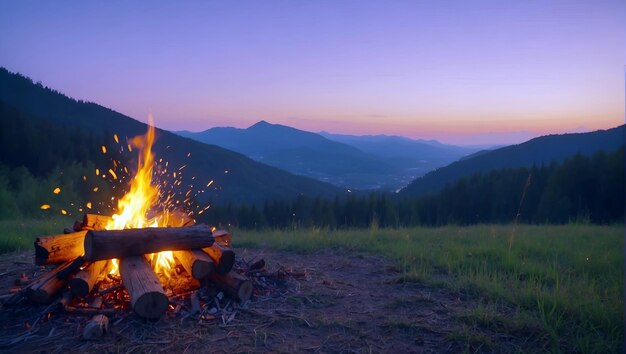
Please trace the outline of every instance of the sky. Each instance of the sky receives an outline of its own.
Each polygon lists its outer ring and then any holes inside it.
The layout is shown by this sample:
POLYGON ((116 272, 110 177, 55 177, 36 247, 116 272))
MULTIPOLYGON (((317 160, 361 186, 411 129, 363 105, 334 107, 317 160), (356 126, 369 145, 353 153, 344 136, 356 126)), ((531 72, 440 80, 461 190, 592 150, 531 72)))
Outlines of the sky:
POLYGON ((626 3, 620 0, 420 1, 193 1, 171 2, 139 1, 0 1, 0 66, 20 73, 75 98, 92 101, 144 122, 152 111, 156 125, 164 129, 200 131, 214 126, 248 127, 261 119, 306 130, 350 134, 392 134, 465 145, 517 143, 539 135, 604 129, 624 124, 626 17, 626 3))

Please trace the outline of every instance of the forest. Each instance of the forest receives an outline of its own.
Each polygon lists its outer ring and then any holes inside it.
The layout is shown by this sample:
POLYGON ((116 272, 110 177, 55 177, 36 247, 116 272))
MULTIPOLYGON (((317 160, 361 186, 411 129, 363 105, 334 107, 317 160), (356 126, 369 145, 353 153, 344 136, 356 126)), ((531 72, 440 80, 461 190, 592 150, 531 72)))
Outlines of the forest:
POLYGON ((417 197, 401 197, 387 193, 373 193, 361 196, 357 195, 331 200, 302 197, 290 202, 282 201, 267 202, 261 207, 250 205, 237 205, 212 206, 199 220, 211 223, 219 222, 245 228, 273 228, 302 227, 341 228, 436 226, 451 224, 464 225, 487 223, 507 223, 558 224, 574 222, 604 224, 624 221, 624 147, 614 152, 599 152, 590 157, 578 154, 562 162, 528 168, 506 169, 476 174, 448 185, 440 193, 417 197))

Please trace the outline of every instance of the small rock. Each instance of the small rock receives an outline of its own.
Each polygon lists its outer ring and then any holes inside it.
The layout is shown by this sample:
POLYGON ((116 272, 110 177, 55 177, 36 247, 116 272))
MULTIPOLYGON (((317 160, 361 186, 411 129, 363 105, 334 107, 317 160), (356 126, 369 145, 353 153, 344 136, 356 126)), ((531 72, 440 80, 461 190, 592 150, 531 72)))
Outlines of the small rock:
POLYGON ((107 316, 103 315, 95 315, 87 324, 84 329, 83 334, 84 339, 89 340, 96 340, 100 338, 108 332, 108 328, 109 320, 107 316))

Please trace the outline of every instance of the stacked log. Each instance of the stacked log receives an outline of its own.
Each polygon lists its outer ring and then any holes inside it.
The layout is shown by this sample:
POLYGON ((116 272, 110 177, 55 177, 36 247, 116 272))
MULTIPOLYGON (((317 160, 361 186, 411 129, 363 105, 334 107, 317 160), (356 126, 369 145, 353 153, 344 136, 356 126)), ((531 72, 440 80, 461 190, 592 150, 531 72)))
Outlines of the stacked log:
POLYGON ((132 256, 121 259, 119 268, 123 283, 129 294, 131 301, 132 308, 139 316, 150 319, 158 319, 167 311, 168 299, 163 288, 160 283, 152 268, 144 256, 132 256))
POLYGON ((164 251, 171 251, 197 249, 211 246, 214 241, 209 227, 204 225, 182 228, 163 228, 159 227, 118 230, 88 231, 84 239, 85 260, 90 262, 115 258, 119 259, 132 256, 136 256, 164 251))
POLYGON ((225 274, 229 272, 232 268, 234 264, 235 260, 235 255, 232 249, 224 246, 217 242, 210 246, 212 247, 203 248, 203 251, 212 259, 216 266, 216 271, 220 274, 225 274))
POLYGON ((107 260, 102 260, 90 264, 84 269, 80 271, 71 279, 69 283, 71 291, 75 296, 84 297, 90 293, 98 277, 106 268, 107 264, 107 260))
POLYGON ((36 239, 34 243, 35 251, 35 262, 37 265, 58 264, 72 260, 84 254, 84 239, 87 231, 80 231, 71 233, 47 236, 42 236, 36 239))
POLYGON ((239 301, 244 302, 250 299, 253 291, 253 284, 249 279, 238 273, 232 271, 226 274, 218 274, 214 272, 210 274, 210 278, 219 288, 239 301))
MULTIPOLYGON (((170 214, 167 227, 117 230, 105 230, 105 226, 113 219, 107 216, 86 214, 81 223, 77 221, 72 229, 67 229, 65 234, 42 236, 35 240, 35 261, 37 265, 59 264, 55 268, 42 275, 17 293, 10 301, 13 305, 23 298, 27 298, 36 303, 48 303, 69 286, 69 291, 64 292, 68 298, 76 297, 85 297, 91 293, 100 275, 106 273, 108 260, 117 258, 120 262, 119 271, 122 283, 128 292, 132 308, 139 316, 150 319, 159 319, 168 309, 168 299, 157 276, 147 260, 145 255, 165 251, 173 251, 175 257, 189 275, 198 280, 209 279, 219 288, 239 301, 247 301, 251 296, 253 287, 251 281, 239 274, 231 271, 235 262, 235 254, 230 247, 231 235, 227 232, 219 230, 213 232, 209 226, 193 224, 193 220, 184 215, 170 214)), ((94 332, 102 333, 102 320, 94 321, 94 332)), ((95 337, 90 333, 87 337, 95 337)))
POLYGON ((179 260, 185 270, 195 279, 201 280, 207 277, 215 268, 213 260, 205 253, 200 250, 182 250, 174 252, 174 257, 179 260))

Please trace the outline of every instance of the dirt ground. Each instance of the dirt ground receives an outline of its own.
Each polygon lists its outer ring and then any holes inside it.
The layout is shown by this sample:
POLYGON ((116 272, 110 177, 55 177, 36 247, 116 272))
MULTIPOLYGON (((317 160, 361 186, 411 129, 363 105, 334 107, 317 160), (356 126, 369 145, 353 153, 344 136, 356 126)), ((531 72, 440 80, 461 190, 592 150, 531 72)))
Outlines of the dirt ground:
MULTIPOLYGON (((172 309, 159 321, 145 321, 128 310, 110 316, 109 332, 98 340, 88 341, 82 338, 83 327, 92 316, 66 312, 61 306, 35 306, 23 303, 12 307, 3 307, 0 311, 0 350, 8 352, 130 352, 163 352, 174 353, 213 352, 314 352, 378 352, 401 353, 446 352, 513 352, 521 349, 519 339, 484 328, 469 328, 462 315, 477 305, 478 300, 447 290, 418 283, 401 283, 401 275, 391 262, 383 258, 362 254, 329 250, 321 253, 304 255, 264 249, 236 249, 237 257, 246 260, 265 259, 268 273, 278 270, 297 275, 285 278, 268 289, 256 289, 252 300, 243 304, 227 305, 221 316, 186 315, 186 304, 176 314, 172 309)), ((40 268, 33 265, 31 253, 2 255, 0 263, 0 294, 7 294, 21 273, 32 274, 40 268)))

